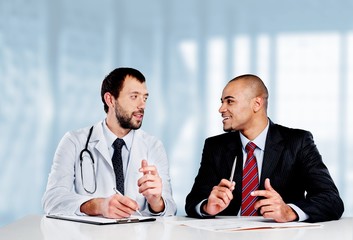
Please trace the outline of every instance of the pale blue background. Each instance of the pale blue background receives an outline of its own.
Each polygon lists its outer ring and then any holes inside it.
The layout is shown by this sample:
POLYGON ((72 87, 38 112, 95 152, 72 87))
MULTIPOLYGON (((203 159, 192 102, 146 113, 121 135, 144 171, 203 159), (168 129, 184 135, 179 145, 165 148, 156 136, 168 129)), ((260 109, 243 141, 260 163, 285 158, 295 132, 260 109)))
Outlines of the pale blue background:
POLYGON ((143 129, 161 139, 164 143, 170 160, 173 189, 179 216, 184 214, 184 200, 191 187, 199 165, 204 139, 209 136, 222 133, 221 119, 218 113, 222 88, 234 76, 249 72, 257 74, 266 82, 270 91, 269 115, 273 121, 284 125, 310 130, 331 173, 338 186, 346 207, 345 215, 353 216, 353 162, 351 156, 353 145, 353 0, 257 0, 240 1, 236 0, 151 0, 147 1, 127 0, 0 0, 0 227, 28 214, 42 214, 40 202, 46 183, 54 152, 58 142, 66 131, 92 125, 105 117, 100 97, 100 85, 105 75, 117 66, 129 66, 137 68, 145 74, 150 94, 143 129))

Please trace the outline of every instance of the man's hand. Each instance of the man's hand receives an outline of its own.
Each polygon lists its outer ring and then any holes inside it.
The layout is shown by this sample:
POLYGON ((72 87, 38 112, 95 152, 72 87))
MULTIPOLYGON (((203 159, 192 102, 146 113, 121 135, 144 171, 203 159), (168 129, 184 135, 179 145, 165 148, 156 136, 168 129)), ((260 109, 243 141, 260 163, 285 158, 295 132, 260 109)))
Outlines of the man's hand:
POLYGON ((260 209, 260 212, 264 218, 268 218, 273 219, 277 222, 287 222, 294 221, 297 217, 297 216, 293 209, 283 201, 282 197, 273 189, 268 178, 267 178, 264 185, 266 190, 258 190, 251 193, 252 196, 264 197, 265 199, 258 200, 255 204, 255 209, 260 209))
POLYGON ((150 207, 154 212, 158 213, 163 211, 165 207, 164 202, 162 196, 162 180, 159 175, 156 167, 152 165, 148 165, 147 161, 142 159, 141 164, 141 168, 138 170, 143 173, 143 175, 138 181, 139 193, 141 193, 146 199, 150 207))
POLYGON ((88 201, 82 204, 80 208, 81 212, 82 212, 88 215, 101 215, 108 218, 125 218, 129 217, 139 208, 137 202, 127 197, 117 194, 115 194, 107 198, 95 198, 88 201))
POLYGON ((235 187, 235 182, 231 182, 225 179, 222 179, 220 183, 216 186, 214 186, 208 198, 207 203, 208 204, 203 205, 203 211, 209 214, 210 215, 215 215, 227 208, 230 202, 233 198, 232 190, 233 191, 235 187))

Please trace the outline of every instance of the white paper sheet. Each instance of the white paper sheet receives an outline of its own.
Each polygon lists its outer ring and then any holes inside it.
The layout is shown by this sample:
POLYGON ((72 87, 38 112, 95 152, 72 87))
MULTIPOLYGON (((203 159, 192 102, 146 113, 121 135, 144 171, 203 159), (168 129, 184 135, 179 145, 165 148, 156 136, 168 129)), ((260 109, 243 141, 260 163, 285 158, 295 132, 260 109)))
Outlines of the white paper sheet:
POLYGON ((202 219, 195 219, 184 221, 180 221, 174 222, 180 225, 183 225, 195 228, 214 231, 237 231, 254 230, 267 229, 290 228, 315 227, 320 227, 322 224, 317 224, 301 222, 296 222, 278 223, 271 220, 265 219, 261 217, 257 218, 257 217, 244 218, 240 217, 235 217, 233 218, 224 218, 202 219))

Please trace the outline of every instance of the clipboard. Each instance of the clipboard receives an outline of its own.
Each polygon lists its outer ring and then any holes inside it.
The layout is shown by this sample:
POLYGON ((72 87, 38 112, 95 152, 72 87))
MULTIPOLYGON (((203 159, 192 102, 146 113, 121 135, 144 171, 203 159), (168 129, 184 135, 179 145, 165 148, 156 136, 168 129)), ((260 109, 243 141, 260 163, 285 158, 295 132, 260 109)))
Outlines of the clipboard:
POLYGON ((152 217, 130 216, 132 217, 127 218, 117 219, 113 219, 101 217, 91 216, 86 216, 66 215, 60 215, 54 214, 52 215, 46 215, 47 218, 57 219, 83 223, 98 225, 122 224, 134 223, 145 222, 151 222, 156 220, 156 218, 152 217))

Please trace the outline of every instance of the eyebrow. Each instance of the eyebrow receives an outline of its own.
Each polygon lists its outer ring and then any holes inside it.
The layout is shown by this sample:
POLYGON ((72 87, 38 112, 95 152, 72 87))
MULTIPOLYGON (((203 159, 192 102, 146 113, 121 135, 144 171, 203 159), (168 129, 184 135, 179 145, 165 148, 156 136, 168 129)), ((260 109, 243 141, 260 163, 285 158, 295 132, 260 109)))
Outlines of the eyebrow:
POLYGON ((129 93, 132 94, 141 94, 145 96, 149 96, 149 93, 142 94, 141 92, 137 91, 133 91, 129 93))
POLYGON ((235 97, 231 96, 226 96, 226 98, 225 96, 223 100, 222 98, 219 100, 223 101, 229 99, 235 99, 235 97))

